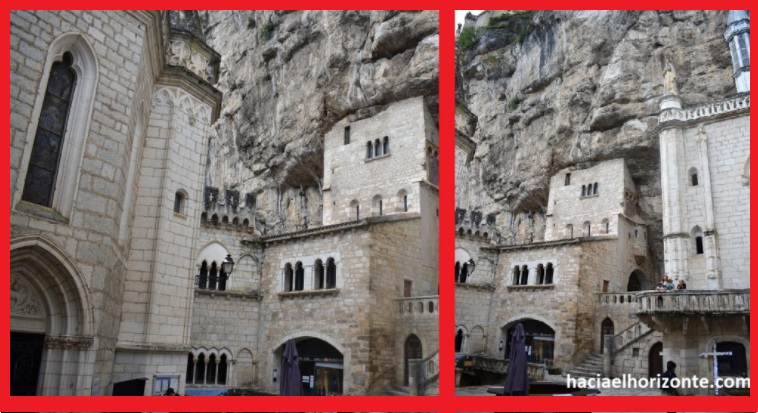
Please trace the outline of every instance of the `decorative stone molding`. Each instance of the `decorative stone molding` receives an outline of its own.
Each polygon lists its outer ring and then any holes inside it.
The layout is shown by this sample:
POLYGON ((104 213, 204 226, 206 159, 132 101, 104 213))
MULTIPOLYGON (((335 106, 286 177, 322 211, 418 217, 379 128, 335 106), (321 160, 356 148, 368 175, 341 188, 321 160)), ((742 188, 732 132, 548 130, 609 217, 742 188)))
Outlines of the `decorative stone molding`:
POLYGON ((489 291, 495 291, 495 285, 491 283, 484 283, 469 282, 465 283, 455 283, 456 288, 476 290, 489 291))
POLYGON ((511 285, 505 286, 509 292, 514 291, 530 291, 547 290, 555 288, 555 284, 544 284, 540 285, 511 285))
POLYGON ((749 314, 750 308, 750 290, 685 290, 683 291, 659 292, 653 291, 641 293, 637 295, 638 307, 637 316, 678 316, 684 314, 723 315, 734 314, 749 314))
POLYGON ((299 297, 303 298, 306 297, 327 296, 332 295, 339 295, 340 289, 338 288, 330 288, 332 289, 327 289, 305 290, 299 291, 281 292, 277 294, 280 299, 283 299, 299 297))
POLYGON ((45 339, 45 346, 49 349, 71 349, 84 350, 90 348, 94 341, 93 337, 64 336, 53 337, 55 336, 47 336, 45 339))
POLYGON ((659 116, 659 123, 661 124, 672 121, 689 121, 726 114, 738 111, 750 109, 750 95, 738 96, 738 97, 692 108, 686 109, 670 109, 662 111, 659 116))
POLYGON ((231 291, 208 290, 196 288, 194 291, 196 297, 198 296, 223 297, 230 299, 234 298, 239 299, 243 301, 248 300, 253 300, 260 301, 263 297, 262 291, 258 290, 253 290, 249 292, 231 291))
POLYGON ((44 311, 42 305, 42 300, 26 280, 19 276, 12 276, 10 286, 10 311, 11 315, 22 316, 37 318, 44 318, 44 311))
POLYGON ((151 106, 155 107, 168 105, 172 107, 177 107, 187 112, 192 124, 198 120, 210 126, 212 110, 209 105, 197 99, 179 87, 168 87, 164 86, 158 88, 153 94, 151 106))
POLYGON ((187 42, 182 39, 172 39, 167 51, 168 65, 184 67, 204 80, 211 84, 215 82, 216 72, 211 60, 202 53, 198 48, 194 48, 187 42))

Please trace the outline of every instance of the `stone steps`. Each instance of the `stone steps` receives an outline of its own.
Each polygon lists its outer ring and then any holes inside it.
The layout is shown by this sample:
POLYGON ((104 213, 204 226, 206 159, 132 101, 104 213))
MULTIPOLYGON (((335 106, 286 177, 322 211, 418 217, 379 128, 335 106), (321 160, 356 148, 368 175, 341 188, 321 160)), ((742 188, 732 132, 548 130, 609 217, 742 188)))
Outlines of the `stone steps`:
POLYGON ((565 377, 569 374, 573 377, 577 377, 594 378, 598 377, 598 373, 603 378, 604 363, 604 359, 603 355, 596 354, 592 354, 579 364, 564 371, 563 376, 565 377))
POLYGON ((392 385, 387 391, 387 395, 398 396, 410 396, 410 390, 408 386, 406 386, 392 385))

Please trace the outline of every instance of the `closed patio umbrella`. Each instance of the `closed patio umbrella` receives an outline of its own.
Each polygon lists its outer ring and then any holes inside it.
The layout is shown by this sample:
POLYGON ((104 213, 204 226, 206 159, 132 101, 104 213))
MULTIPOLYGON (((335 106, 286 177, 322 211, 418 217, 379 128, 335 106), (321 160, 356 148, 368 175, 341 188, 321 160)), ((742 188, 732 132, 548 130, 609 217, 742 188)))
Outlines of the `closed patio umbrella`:
POLYGON ((503 393, 505 395, 529 395, 529 386, 528 367, 525 346, 525 333, 523 325, 520 323, 515 327, 510 344, 509 360, 503 393))
POLYGON ((281 376, 279 394, 283 396, 302 396, 302 391, 301 378, 299 364, 299 358, 294 340, 291 339, 286 342, 282 356, 281 369, 281 376))

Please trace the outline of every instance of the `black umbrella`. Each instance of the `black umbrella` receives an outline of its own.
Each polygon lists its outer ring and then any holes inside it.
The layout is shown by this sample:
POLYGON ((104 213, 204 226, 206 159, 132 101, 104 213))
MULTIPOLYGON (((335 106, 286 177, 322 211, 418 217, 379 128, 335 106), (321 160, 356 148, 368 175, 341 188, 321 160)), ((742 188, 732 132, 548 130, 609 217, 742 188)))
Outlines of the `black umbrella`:
POLYGON ((281 376, 279 394, 283 396, 302 396, 302 388, 299 364, 299 358, 294 340, 291 339, 286 342, 284 351, 282 355, 281 370, 281 376))
POLYGON ((505 384, 503 392, 504 395, 528 395, 529 391, 529 384, 528 369, 525 346, 525 334, 523 325, 520 323, 515 327, 510 344, 509 361, 506 374, 505 384))

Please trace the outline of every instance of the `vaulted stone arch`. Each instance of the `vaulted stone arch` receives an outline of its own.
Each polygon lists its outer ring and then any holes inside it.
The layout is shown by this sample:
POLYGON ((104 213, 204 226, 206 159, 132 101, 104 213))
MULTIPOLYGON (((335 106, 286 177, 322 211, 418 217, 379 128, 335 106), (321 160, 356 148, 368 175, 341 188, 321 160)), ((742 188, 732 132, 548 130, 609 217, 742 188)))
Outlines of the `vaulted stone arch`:
POLYGON ((32 362, 35 372, 24 377, 30 381, 21 384, 20 375, 12 375, 11 383, 12 393, 46 395, 84 395, 89 392, 94 356, 94 314, 86 281, 66 253, 51 242, 41 237, 24 237, 11 240, 10 256, 11 352, 11 365, 19 360, 13 356, 14 349, 25 353, 34 352, 37 362, 32 362))

